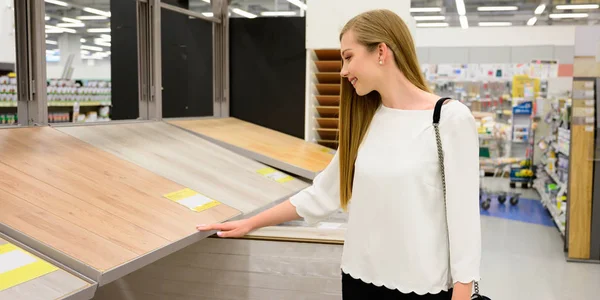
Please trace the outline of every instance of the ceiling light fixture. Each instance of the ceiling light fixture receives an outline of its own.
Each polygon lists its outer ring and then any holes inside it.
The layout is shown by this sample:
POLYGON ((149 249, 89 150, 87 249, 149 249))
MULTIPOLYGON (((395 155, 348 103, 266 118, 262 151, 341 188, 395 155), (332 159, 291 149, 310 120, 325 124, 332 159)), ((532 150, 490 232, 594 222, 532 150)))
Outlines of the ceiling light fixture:
POLYGON ((103 48, 99 47, 83 45, 81 45, 80 48, 81 49, 89 50, 94 51, 103 51, 103 48))
POLYGON ((80 39, 80 43, 85 43, 86 41, 86 39, 82 38, 80 39))
POLYGON ((512 26, 512 23, 510 22, 480 22, 479 21, 478 26, 483 27, 499 27, 508 26, 512 26))
POLYGON ((598 4, 572 4, 570 5, 558 5, 557 4, 556 9, 562 10, 566 10, 571 9, 569 10, 586 9, 596 9, 600 8, 600 5, 598 4))
POLYGON ((446 19, 446 17, 444 16, 414 16, 413 18, 417 21, 441 21, 446 19))
POLYGON ((110 17, 111 17, 111 13, 96 9, 87 7, 84 7, 83 10, 90 13, 96 14, 101 16, 110 17))
POLYGON ((87 30, 88 33, 109 33, 111 32, 111 28, 92 28, 87 30))
POLYGON ((51 18, 49 16, 45 15, 45 21, 49 21, 51 18))
POLYGON ((461 15, 461 16, 466 15, 466 10, 464 0, 456 0, 456 2, 455 2, 458 14, 461 15))
POLYGON ((540 4, 535 10, 534 12, 537 16, 538 15, 542 14, 545 10, 546 8, 546 4, 540 4))
POLYGON ((105 20, 109 18, 106 16, 78 16, 77 19, 82 20, 105 20))
POLYGON ((111 41, 111 35, 103 34, 101 34, 100 37, 105 40, 110 41, 111 41))
POLYGON ((96 41, 93 43, 100 46, 111 47, 111 43, 107 42, 96 41))
POLYGON ((530 18, 527 22, 528 27, 529 26, 532 26, 536 24, 537 20, 537 17, 533 16, 535 17, 530 18))
POLYGON ((296 12, 292 11, 264 11, 266 12, 261 12, 261 15, 264 16, 296 16, 297 14, 296 12))
POLYGON ((46 25, 45 24, 46 33, 61 33, 65 32, 72 33, 76 33, 77 31, 73 29, 57 27, 58 26, 46 25))
POLYGON ((442 9, 439 7, 420 7, 418 8, 411 8, 410 7, 409 12, 414 13, 431 12, 441 12, 442 9))
POLYGON ((467 29, 469 26, 467 16, 464 15, 459 17, 462 30, 463 29, 467 29))
POLYGON ((252 19, 257 17, 257 15, 250 13, 246 11, 242 10, 238 8, 233 8, 232 11, 237 14, 243 16, 247 18, 251 18, 252 19))
POLYGON ((76 19, 65 17, 61 18, 62 20, 62 21, 66 22, 75 23, 82 23, 82 21, 76 19))
POLYGON ((560 14, 549 14, 549 18, 555 19, 574 18, 586 18, 590 15, 586 13, 562 13, 560 14))
POLYGON ((46 44, 57 45, 58 45, 58 42, 56 41, 49 40, 45 40, 46 44))
POLYGON ((213 17, 214 15, 214 13, 210 12, 204 12, 206 13, 201 13, 206 17, 213 17))
POLYGON ((68 7, 68 3, 62 1, 50 0, 45 0, 46 3, 48 3, 60 6, 67 7, 68 7))
POLYGON ((478 7, 477 10, 480 11, 513 11, 518 10, 518 7, 516 6, 485 6, 481 7, 478 7))
POLYGON ((83 23, 59 23, 55 25, 58 27, 64 28, 69 27, 85 27, 85 24, 83 23))
POLYGON ((290 3, 295 5, 304 10, 307 10, 307 6, 306 4, 299 0, 286 0, 290 3))
POLYGON ((442 23, 417 23, 417 27, 448 27, 449 25, 449 24, 445 22, 440 22, 442 23))

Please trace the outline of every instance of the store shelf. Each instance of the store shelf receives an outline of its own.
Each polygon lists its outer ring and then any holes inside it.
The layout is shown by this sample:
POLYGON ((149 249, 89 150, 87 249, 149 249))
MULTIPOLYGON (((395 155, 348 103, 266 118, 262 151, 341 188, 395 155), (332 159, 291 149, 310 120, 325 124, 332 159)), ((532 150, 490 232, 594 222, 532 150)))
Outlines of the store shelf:
POLYGON ((341 86, 340 84, 316 84, 316 88, 317 92, 321 95, 339 95, 341 86))
POLYGON ((338 95, 317 95, 315 96, 320 106, 333 106, 338 107, 340 103, 340 96, 338 95))
POLYGON ((541 197, 541 201, 543 205, 547 208, 551 215, 556 225, 563 236, 565 236, 565 226, 561 223, 559 218, 560 214, 559 210, 552 203, 549 196, 540 185, 536 183, 533 187, 537 190, 541 197))
POLYGON ((556 184, 562 187, 566 187, 567 186, 566 183, 563 183, 555 172, 553 172, 547 167, 549 166, 545 166, 544 170, 546 171, 546 172, 552 179, 556 184))
POLYGON ((339 125, 339 119, 337 118, 316 118, 317 122, 321 128, 333 128, 337 129, 339 125))
POLYGON ((339 116, 339 107, 321 106, 317 106, 316 109, 320 117, 331 118, 335 118, 339 116))
POLYGON ((341 59, 341 55, 339 49, 315 49, 314 52, 317 58, 322 61, 328 61, 339 60, 341 59))
POLYGON ((328 140, 337 140, 337 137, 339 133, 339 131, 338 129, 320 128, 316 130, 318 131, 317 132, 321 138, 321 139, 328 140))
POLYGON ((319 72, 340 72, 342 67, 342 63, 341 60, 339 61, 315 61, 315 64, 319 72))
MULTIPOLYGON (((47 103, 49 107, 72 107, 78 102, 68 101, 51 101, 47 103)), ((79 106, 82 107, 107 106, 112 106, 111 102, 79 102, 79 106)), ((19 103, 15 102, 0 102, 0 107, 17 107, 19 103)))
POLYGON ((339 73, 333 72, 329 72, 325 73, 316 73, 316 77, 318 81, 318 82, 323 83, 336 84, 340 84, 341 80, 341 77, 339 73))

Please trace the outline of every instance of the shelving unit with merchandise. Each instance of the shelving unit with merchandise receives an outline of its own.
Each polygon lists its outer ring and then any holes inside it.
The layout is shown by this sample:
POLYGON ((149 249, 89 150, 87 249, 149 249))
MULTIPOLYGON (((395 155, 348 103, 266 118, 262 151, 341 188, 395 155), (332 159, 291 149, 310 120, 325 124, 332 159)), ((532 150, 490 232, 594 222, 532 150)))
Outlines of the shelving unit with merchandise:
POLYGON ((339 110, 341 90, 341 78, 340 73, 342 65, 339 49, 318 49, 316 50, 309 50, 308 63, 309 72, 307 72, 307 76, 309 76, 307 97, 309 97, 308 101, 307 122, 310 131, 307 136, 307 140, 311 141, 332 149, 337 149, 338 145, 339 127, 339 110))
POLYGON ((569 156, 570 132, 571 99, 567 97, 563 98, 553 98, 549 99, 550 103, 548 112, 543 117, 543 121, 549 125, 549 134, 543 137, 537 144, 542 151, 540 162, 534 183, 534 187, 540 195, 542 203, 549 211, 556 225, 563 236, 565 236, 566 226, 568 191, 569 156))
POLYGON ((12 76, 0 76, 0 126, 14 125, 18 123, 18 115, 16 110, 17 104, 17 86, 16 77, 12 76))

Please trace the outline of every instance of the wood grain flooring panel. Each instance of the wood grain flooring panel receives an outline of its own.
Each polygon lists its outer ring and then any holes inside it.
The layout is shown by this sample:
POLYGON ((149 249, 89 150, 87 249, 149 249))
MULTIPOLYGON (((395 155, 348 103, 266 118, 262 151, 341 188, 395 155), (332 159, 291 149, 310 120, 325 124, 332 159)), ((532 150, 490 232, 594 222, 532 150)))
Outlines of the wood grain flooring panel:
POLYGON ((0 292, 0 300, 48 300, 61 299, 71 294, 75 294, 92 285, 74 276, 63 270, 58 270, 51 273, 0 292))
MULTIPOLYGON (((279 161, 297 168, 317 173, 324 170, 334 156, 324 147, 276 131, 234 118, 220 118, 218 119, 190 120, 184 120, 170 121, 170 123, 175 125, 208 137, 274 160, 279 161)), ((262 161, 264 164, 269 162, 262 161)))
POLYGON ((311 227, 289 226, 269 226, 251 232, 244 238, 255 239, 275 240, 284 241, 315 242, 337 244, 343 244, 345 236, 346 228, 327 229, 311 227))
MULTIPOLYGON (((13 129, 0 131, 0 162, 24 173, 73 197, 95 206, 109 214, 129 222, 133 226, 141 228, 163 238, 165 246, 197 233, 195 224, 221 222, 236 216, 241 212, 225 205, 220 205, 199 213, 194 212, 161 196, 167 193, 182 190, 183 186, 164 178, 54 129, 46 127, 13 129)), ((18 203, 13 203, 10 208, 15 211, 1 215, 4 224, 80 261, 97 270, 104 271, 112 269, 141 256, 134 252, 119 246, 87 230, 81 221, 72 219, 73 223, 55 216, 65 213, 63 203, 52 207, 38 199, 29 199, 35 206, 21 199, 18 203), (48 219, 37 220, 41 215, 48 219), (37 206, 43 206, 48 209, 42 209, 37 206)), ((156 237, 147 240, 145 244, 139 244, 141 236, 136 239, 131 239, 129 248, 147 252, 148 248, 154 248, 159 241, 156 237)), ((105 233, 118 235, 119 228, 104 227, 105 233)))
POLYGON ((128 221, 111 214, 97 206, 74 197, 43 182, 26 175, 20 171, 9 167, 0 162, 0 189, 10 193, 46 211, 51 211, 59 217, 69 222, 80 225, 95 234, 137 254, 142 254, 156 249, 165 244, 166 240, 143 228, 132 224, 128 221))
POLYGON ((123 248, 63 219, 57 217, 51 213, 35 206, 0 189, 0 222, 61 252, 75 260, 82 262, 99 270, 107 270, 119 263, 128 261, 136 257, 135 253, 123 248))
POLYGON ((202 194, 240 210, 245 213, 250 213, 269 205, 278 200, 284 199, 308 186, 305 182, 295 179, 285 183, 278 183, 257 173, 264 165, 216 145, 186 131, 162 122, 149 123, 68 127, 61 127, 59 130, 134 163, 162 176, 191 188, 202 194))

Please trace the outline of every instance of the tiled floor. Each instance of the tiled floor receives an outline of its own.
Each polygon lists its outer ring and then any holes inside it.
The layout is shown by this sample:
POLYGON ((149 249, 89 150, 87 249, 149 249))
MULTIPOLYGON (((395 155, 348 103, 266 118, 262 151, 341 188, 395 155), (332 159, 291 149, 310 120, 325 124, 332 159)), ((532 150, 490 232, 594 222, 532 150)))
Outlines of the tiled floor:
MULTIPOLYGON (((567 262, 563 250, 563 240, 558 230, 553 226, 548 226, 530 223, 497 216, 487 216, 483 213, 482 220, 483 250, 481 292, 494 300, 561 300, 600 299, 600 264, 588 264, 567 262)), ((502 179, 486 178, 492 180, 487 180, 484 187, 497 189, 508 188, 508 181, 502 179)), ((521 190, 523 198, 539 199, 539 195, 533 190, 521 190)))

